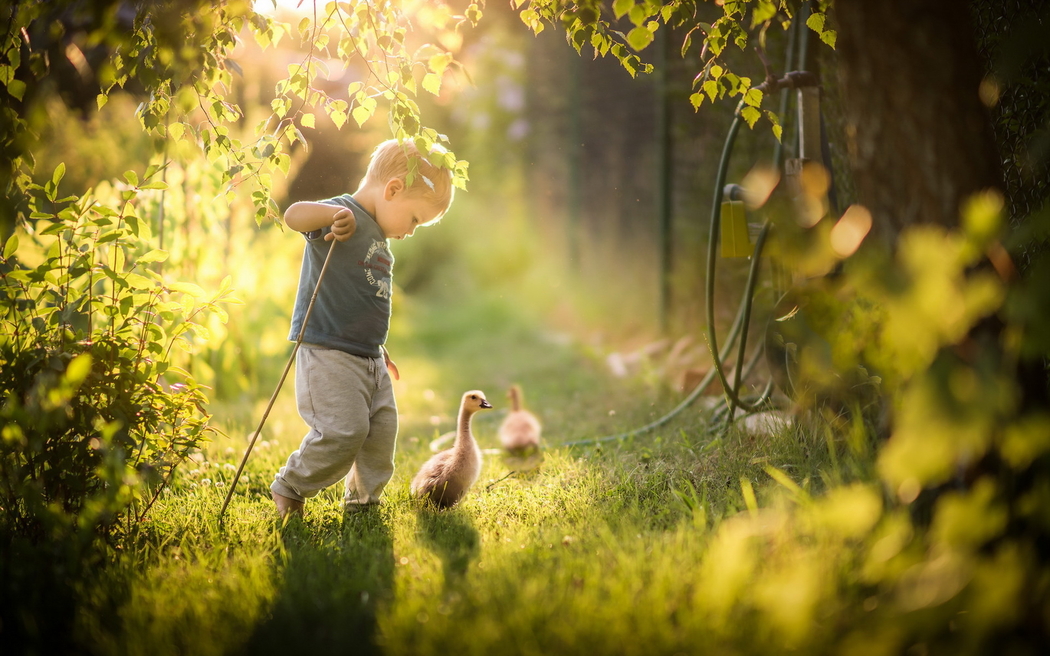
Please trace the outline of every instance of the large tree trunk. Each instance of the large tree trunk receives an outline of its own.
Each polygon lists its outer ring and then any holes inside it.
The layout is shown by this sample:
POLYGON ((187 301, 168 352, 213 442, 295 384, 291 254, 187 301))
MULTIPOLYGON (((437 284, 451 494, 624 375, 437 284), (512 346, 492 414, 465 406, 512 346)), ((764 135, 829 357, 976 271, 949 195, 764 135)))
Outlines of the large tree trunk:
POLYGON ((839 30, 838 49, 851 159, 859 201, 873 213, 876 234, 892 243, 902 228, 919 222, 952 226, 958 224, 960 204, 969 195, 988 187, 1001 187, 1001 171, 988 112, 977 95, 982 74, 967 5, 950 0, 839 0, 835 6, 839 30))

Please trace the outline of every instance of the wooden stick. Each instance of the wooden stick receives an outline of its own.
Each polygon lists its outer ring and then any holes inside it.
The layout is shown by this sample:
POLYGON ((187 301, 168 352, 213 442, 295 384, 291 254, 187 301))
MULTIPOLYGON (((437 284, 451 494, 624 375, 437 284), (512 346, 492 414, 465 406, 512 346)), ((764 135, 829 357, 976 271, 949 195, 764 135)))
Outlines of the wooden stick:
POLYGON ((229 488, 223 504, 218 515, 218 522, 222 523, 225 511, 232 498, 236 486, 244 468, 279 393, 285 381, 303 338, 308 320, 312 312, 317 295, 336 244, 338 240, 333 238, 329 251, 324 262, 308 306, 298 335, 291 354, 277 385, 262 416, 260 423, 251 439, 229 488))

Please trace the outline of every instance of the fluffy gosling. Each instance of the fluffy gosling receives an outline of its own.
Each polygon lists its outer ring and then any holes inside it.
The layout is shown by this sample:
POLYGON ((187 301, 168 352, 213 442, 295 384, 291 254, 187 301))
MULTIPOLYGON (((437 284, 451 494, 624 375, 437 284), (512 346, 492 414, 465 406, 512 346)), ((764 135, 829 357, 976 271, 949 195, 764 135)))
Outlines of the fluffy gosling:
POLYGON ((511 403, 511 409, 499 427, 498 434, 501 445, 510 455, 525 455, 538 449, 540 444, 541 426, 539 421, 534 414, 523 408, 522 392, 520 386, 514 384, 507 393, 511 403))
POLYGON ((411 494, 415 497, 429 500, 440 508, 448 508, 458 503, 480 475, 482 457, 480 449, 471 431, 471 419, 478 410, 493 408, 480 390, 471 390, 463 395, 459 411, 458 426, 455 442, 452 447, 434 455, 424 464, 411 483, 411 494))

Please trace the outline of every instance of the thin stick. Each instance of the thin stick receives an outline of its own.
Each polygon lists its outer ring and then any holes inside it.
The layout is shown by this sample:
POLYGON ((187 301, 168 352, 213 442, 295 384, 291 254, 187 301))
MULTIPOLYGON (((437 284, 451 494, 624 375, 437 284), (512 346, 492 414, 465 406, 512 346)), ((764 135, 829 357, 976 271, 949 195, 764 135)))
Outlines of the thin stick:
POLYGON ((517 469, 511 471, 502 477, 501 478, 491 482, 486 486, 486 491, 491 490, 492 487, 514 475, 518 473, 517 469))
POLYGON ((236 486, 244 468, 278 395, 285 381, 303 338, 308 320, 311 314, 319 290, 337 241, 333 238, 331 246, 321 269, 293 349, 278 383, 262 416, 260 423, 251 439, 229 488, 223 504, 218 515, 218 520, 221 524, 225 511, 232 498, 236 486))

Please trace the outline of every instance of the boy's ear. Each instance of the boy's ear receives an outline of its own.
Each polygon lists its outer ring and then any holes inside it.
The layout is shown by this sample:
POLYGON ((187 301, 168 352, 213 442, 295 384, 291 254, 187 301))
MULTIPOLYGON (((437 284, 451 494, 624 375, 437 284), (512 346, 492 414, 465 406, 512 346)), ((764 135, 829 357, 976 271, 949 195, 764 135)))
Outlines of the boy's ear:
POLYGON ((387 183, 384 189, 384 199, 389 201, 398 193, 404 191, 405 187, 404 181, 399 178, 392 178, 387 183))

